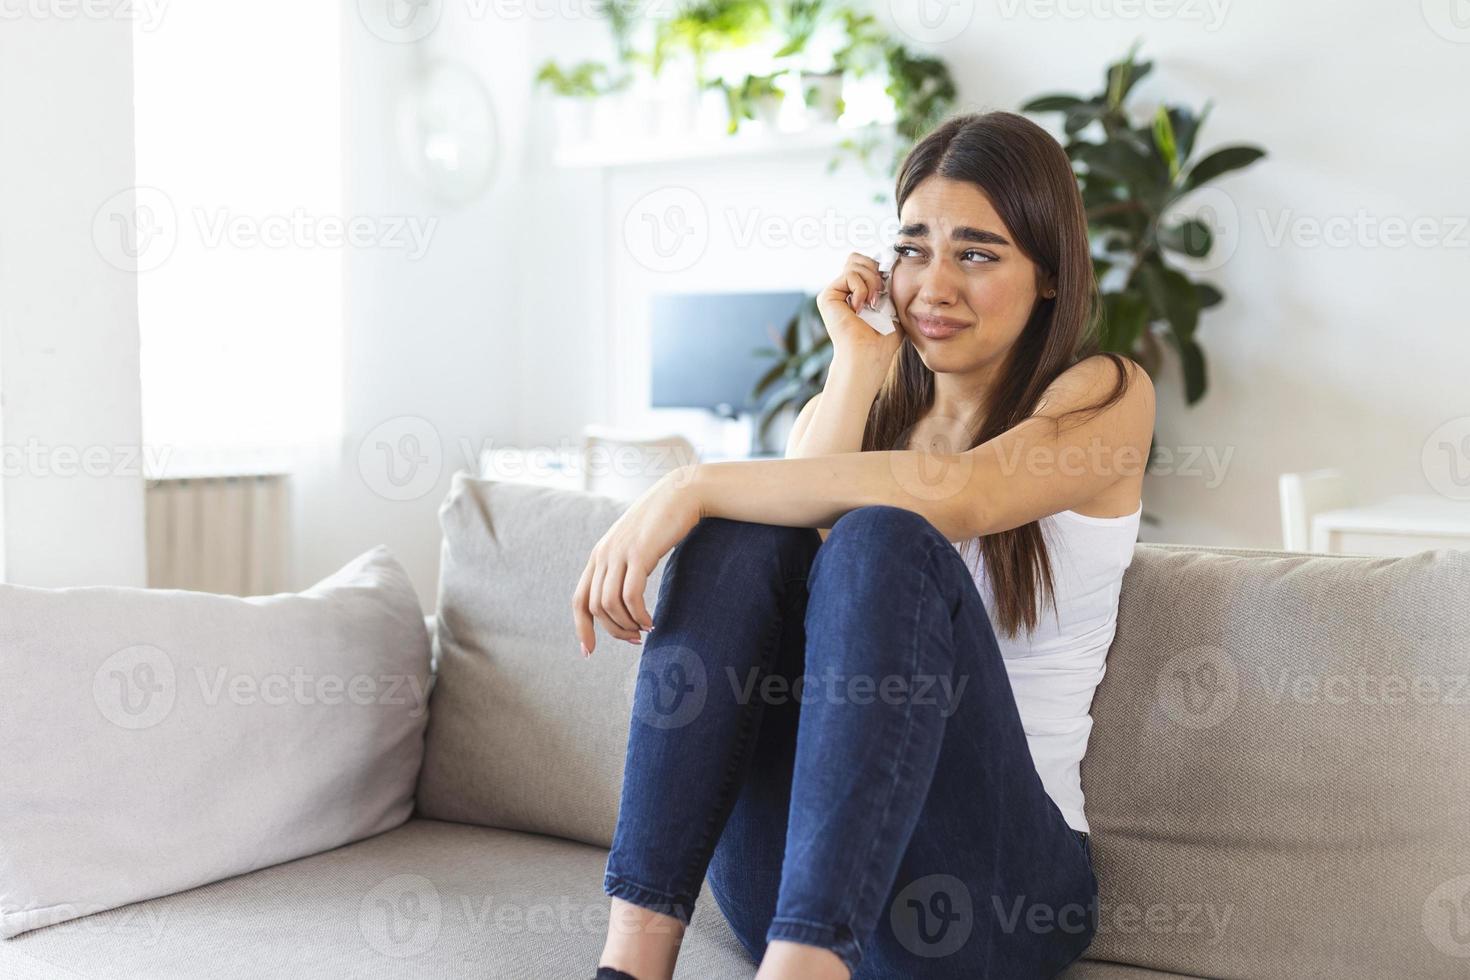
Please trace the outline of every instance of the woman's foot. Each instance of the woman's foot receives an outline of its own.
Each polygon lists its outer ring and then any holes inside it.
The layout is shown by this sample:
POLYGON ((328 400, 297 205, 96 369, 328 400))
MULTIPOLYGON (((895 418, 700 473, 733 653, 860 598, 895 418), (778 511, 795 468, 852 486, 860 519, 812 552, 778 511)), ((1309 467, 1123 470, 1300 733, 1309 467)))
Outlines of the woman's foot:
POLYGON ((648 910, 613 897, 608 934, 598 965, 620 970, 640 980, 671 980, 685 927, 678 919, 648 910))
POLYGON ((755 980, 849 980, 850 974, 842 959, 829 950, 814 946, 781 940, 770 942, 763 957, 755 980))

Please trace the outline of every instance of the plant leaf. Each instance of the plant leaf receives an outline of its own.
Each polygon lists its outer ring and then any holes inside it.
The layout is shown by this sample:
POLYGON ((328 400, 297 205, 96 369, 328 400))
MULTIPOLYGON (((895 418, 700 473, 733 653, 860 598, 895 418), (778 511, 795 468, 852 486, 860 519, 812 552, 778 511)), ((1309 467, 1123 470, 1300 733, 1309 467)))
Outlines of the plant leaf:
POLYGON ((1104 313, 1103 333, 1104 337, 1104 349, 1123 354, 1131 354, 1139 337, 1149 322, 1149 302, 1136 291, 1127 290, 1108 294, 1103 297, 1104 313))
POLYGON ((1181 273, 1164 265, 1161 257, 1155 254, 1141 263, 1135 274, 1138 284, 1149 303, 1153 317, 1167 322, 1171 332, 1191 340, 1198 323, 1199 311, 1199 299, 1193 283, 1181 273))
POLYGON ((1182 169, 1192 153, 1199 125, 1203 117, 1196 117, 1191 110, 1185 107, 1170 106, 1166 110, 1171 130, 1173 134, 1178 158, 1182 169))
POLYGON ((1186 193, 1224 174, 1246 167, 1265 156, 1265 151, 1257 147, 1246 145, 1237 145, 1219 149, 1206 156, 1192 167, 1180 188, 1179 194, 1186 193))
POLYGON ((1191 217, 1172 227, 1161 227, 1158 232, 1158 242, 1162 246, 1195 258, 1201 258, 1209 254, 1213 244, 1212 233, 1208 225, 1191 217))
POLYGON ((1043 112, 1064 111, 1079 105, 1085 104, 1083 99, 1074 95, 1054 94, 1041 96, 1033 99, 1021 106, 1020 111, 1038 113, 1043 112))
POLYGON ((1222 302, 1224 298, 1222 293, 1214 286, 1205 282, 1195 282, 1195 288, 1200 308, 1204 309, 1212 307, 1222 302))
POLYGON ((1167 166, 1171 182, 1177 179, 1180 168, 1180 161, 1172 123, 1167 111, 1161 106, 1156 113, 1153 128, 1154 145, 1167 166))
POLYGON ((1185 395, 1187 404, 1193 404, 1203 397, 1207 389, 1206 369, 1203 351, 1192 337, 1187 338, 1171 334, 1170 338, 1180 356, 1182 372, 1185 385, 1185 395))
POLYGON ((1135 62, 1133 59, 1137 45, 1124 60, 1109 67, 1107 73, 1107 104, 1110 109, 1117 110, 1121 108, 1129 93, 1136 84, 1152 70, 1152 62, 1135 62))
POLYGON ((753 397, 758 397, 785 374, 788 363, 783 360, 772 366, 755 384, 751 393, 753 397))

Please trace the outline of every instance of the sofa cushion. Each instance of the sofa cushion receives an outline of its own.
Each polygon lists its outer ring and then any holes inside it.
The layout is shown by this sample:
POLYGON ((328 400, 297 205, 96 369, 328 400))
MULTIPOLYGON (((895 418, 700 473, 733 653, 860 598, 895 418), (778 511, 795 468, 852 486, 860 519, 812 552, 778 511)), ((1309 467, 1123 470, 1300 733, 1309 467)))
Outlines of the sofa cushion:
MULTIPOLYGON (((640 648, 597 629, 596 654, 582 658, 571 615, 572 594, 593 547, 628 504, 589 493, 481 479, 459 472, 440 510, 443 538, 438 611, 438 677, 432 698, 423 772, 418 787, 418 813, 426 817, 543 833, 609 847, 614 829, 640 648)), ((646 585, 645 600, 651 614, 667 559, 664 555, 646 585)))
POLYGON ((1465 909, 1470 891, 1470 552, 1443 550, 1392 559, 1141 545, 1123 584, 1116 637, 1093 708, 1095 726, 1081 770, 1101 894, 1101 925, 1088 957, 1210 976, 1463 977, 1470 968, 1465 909))
MULTIPOLYGON (((607 931, 609 904, 600 887, 607 854, 601 848, 535 835, 415 819, 394 830, 342 848, 170 896, 31 932, 0 944, 0 976, 10 980, 172 980, 337 977, 512 980, 591 977, 607 931)), ((735 980, 754 976, 755 967, 726 925, 708 892, 702 894, 683 944, 676 978, 735 980)))
MULTIPOLYGON (((1082 776, 1100 886, 1099 932, 1076 976, 1245 976, 1461 976, 1470 957, 1460 910, 1470 898, 1470 688, 1470 554, 1443 550, 1400 559, 1307 555, 1260 550, 1140 544, 1122 585, 1117 633, 1093 708, 1095 722, 1082 776), (1388 697, 1342 696, 1362 676, 1388 685, 1388 697)), ((591 549, 626 504, 588 494, 479 480, 460 474, 442 512, 445 535, 439 623, 442 674, 434 695, 420 806, 429 816, 539 831, 607 845, 614 828, 638 648, 599 633, 598 656, 582 661, 571 626, 570 595, 591 549)), ((644 596, 652 610, 664 564, 661 560, 644 596)))
POLYGON ((45 589, 0 584, 0 684, 27 697, 6 699, 0 717, 0 934, 7 935, 192 887, 342 845, 396 827, 408 818, 423 745, 430 646, 420 607, 405 571, 385 549, 376 547, 302 593, 244 598, 184 591, 107 587, 45 589))

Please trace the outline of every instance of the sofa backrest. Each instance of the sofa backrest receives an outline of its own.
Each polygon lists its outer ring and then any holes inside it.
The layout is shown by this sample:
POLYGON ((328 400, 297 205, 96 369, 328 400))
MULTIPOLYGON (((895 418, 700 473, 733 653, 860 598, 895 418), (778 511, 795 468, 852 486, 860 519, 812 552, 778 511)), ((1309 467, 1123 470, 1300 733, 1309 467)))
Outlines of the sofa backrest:
MULTIPOLYGON (((439 511, 443 537, 437 616, 438 674, 431 697, 425 759, 417 793, 418 812, 426 817, 547 834, 607 847, 614 831, 640 648, 597 629, 596 653, 584 660, 572 624, 571 597, 592 549, 627 504, 601 495, 474 478, 460 471, 439 511)), ((667 555, 648 581, 644 599, 652 613, 667 555)))
POLYGON ((1101 894, 1099 931, 1087 956, 1200 976, 1380 978, 1470 975, 1470 614, 1470 552, 1441 550, 1395 559, 1140 544, 1123 583, 1116 636, 1093 708, 1095 728, 1081 770, 1101 894))
MULTIPOLYGON (((1082 775, 1100 885, 1099 931, 1087 957, 1193 975, 1271 977, 1463 976, 1470 963, 1470 640, 1470 553, 1442 550, 1399 559, 1312 555, 1255 550, 1139 544, 1122 586, 1117 634, 1093 708, 1095 724, 1082 775)), ((548 834, 608 846, 615 823, 639 648, 598 631, 597 654, 584 661, 572 627, 570 597, 591 550, 627 504, 584 493, 477 479, 461 472, 441 510, 444 538, 437 627, 438 680, 434 690, 417 806, 423 816, 548 834)), ((644 599, 653 614, 666 555, 649 579, 644 599)))

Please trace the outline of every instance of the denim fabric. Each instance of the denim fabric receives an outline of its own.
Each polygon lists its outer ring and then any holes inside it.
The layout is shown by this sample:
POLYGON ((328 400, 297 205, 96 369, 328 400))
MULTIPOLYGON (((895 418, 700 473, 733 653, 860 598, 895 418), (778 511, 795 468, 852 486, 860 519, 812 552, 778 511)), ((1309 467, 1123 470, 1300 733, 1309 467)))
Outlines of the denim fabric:
POLYGON ((703 879, 738 937, 756 961, 772 939, 792 940, 833 950, 859 978, 1024 978, 1053 976, 1085 951, 1097 926, 1097 890, 1087 838, 1069 827, 1037 776, 992 627, 968 568, 953 545, 921 515, 900 508, 868 505, 841 516, 825 542, 812 530, 705 517, 674 549, 667 564, 634 695, 620 811, 603 887, 608 895, 688 921, 703 879))

